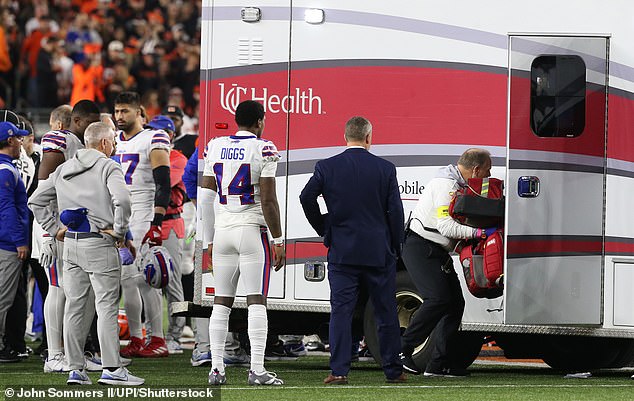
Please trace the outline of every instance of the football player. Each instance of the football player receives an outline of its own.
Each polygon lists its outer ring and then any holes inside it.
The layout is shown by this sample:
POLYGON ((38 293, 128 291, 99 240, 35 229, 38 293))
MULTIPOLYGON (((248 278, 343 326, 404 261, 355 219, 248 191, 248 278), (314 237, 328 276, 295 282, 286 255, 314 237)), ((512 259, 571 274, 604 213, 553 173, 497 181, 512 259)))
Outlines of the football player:
MULTIPOLYGON (((247 381, 251 385, 282 385, 283 381, 264 369, 264 355, 268 323, 265 304, 269 286, 271 262, 271 249, 268 237, 268 229, 273 237, 274 265, 277 271, 285 265, 285 251, 280 221, 279 205, 276 197, 275 174, 280 157, 273 142, 261 138, 265 125, 263 104, 249 100, 239 104, 234 115, 239 131, 231 136, 215 138, 208 143, 206 151, 202 187, 217 192, 217 211, 215 215, 215 238, 213 242, 212 259, 215 288, 214 306, 210 320, 210 334, 212 365, 208 380, 211 385, 220 385, 226 383, 225 368, 223 357, 230 313, 236 293, 238 279, 241 275, 246 288, 248 309, 248 333, 251 345, 251 366, 247 381)), ((213 213, 213 207, 208 200, 199 199, 200 207, 205 208, 203 214, 213 213)), ((214 227, 207 225, 204 230, 213 231, 214 227)), ((211 239, 211 234, 205 233, 206 238, 211 239)))
MULTIPOLYGON (((43 267, 48 270, 49 288, 44 305, 44 315, 46 326, 48 345, 48 355, 44 367, 44 372, 60 372, 68 369, 64 362, 63 347, 63 321, 65 302, 65 296, 63 286, 63 238, 49 237, 44 238, 40 252, 40 260, 43 267)), ((81 100, 72 108, 70 125, 66 127, 59 125, 60 129, 49 131, 42 138, 41 143, 43 154, 38 173, 38 181, 44 181, 62 163, 74 157, 79 149, 84 149, 83 138, 84 132, 88 125, 99 120, 99 109, 93 101, 87 100, 81 100)), ((88 301, 85 315, 91 317, 84 320, 87 326, 81 328, 84 338, 88 333, 95 310, 94 301, 88 301)))
MULTIPOLYGON (((116 137, 117 145, 115 159, 121 163, 126 183, 131 192, 132 210, 130 226, 134 247, 139 248, 141 244, 147 243, 150 247, 162 244, 162 224, 170 198, 170 140, 166 131, 143 128, 141 117, 141 107, 139 94, 135 92, 121 92, 114 101, 114 117, 119 131, 116 137)), ((120 352, 123 357, 139 356, 144 357, 168 357, 168 349, 163 335, 162 318, 162 297, 160 291, 148 285, 134 263, 123 265, 122 274, 122 283, 124 302, 130 329, 130 343, 120 352), (145 317, 151 331, 146 345, 143 340, 141 317, 142 304, 145 311, 145 317)))

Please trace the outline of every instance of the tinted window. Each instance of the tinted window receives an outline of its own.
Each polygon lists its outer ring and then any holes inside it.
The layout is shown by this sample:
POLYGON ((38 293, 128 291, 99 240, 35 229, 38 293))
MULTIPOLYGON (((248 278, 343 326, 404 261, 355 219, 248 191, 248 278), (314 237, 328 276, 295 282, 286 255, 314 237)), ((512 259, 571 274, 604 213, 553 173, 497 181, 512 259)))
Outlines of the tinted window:
POLYGON ((541 137, 577 137, 583 132, 585 121, 586 70, 584 61, 578 56, 570 55, 544 55, 536 58, 531 65, 531 127, 534 133, 541 137))

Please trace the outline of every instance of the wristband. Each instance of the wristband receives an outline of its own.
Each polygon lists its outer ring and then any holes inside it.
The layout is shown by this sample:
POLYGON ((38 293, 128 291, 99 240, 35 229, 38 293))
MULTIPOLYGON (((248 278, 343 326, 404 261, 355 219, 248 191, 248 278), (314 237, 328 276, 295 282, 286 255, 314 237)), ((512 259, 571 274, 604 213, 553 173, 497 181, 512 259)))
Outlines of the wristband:
POLYGON ((160 227, 162 224, 162 220, 163 222, 164 215, 156 213, 155 212, 151 225, 160 227))
POLYGON ((277 246, 282 246, 284 245, 284 241, 283 237, 277 237, 272 239, 274 245, 277 246))

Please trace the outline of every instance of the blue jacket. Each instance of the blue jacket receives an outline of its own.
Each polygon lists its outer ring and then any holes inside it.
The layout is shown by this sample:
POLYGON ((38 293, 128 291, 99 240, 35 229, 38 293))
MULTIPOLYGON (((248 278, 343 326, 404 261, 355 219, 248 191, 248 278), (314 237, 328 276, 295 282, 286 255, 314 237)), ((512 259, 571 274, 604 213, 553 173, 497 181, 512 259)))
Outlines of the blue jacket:
POLYGON ((319 235, 324 237, 324 244, 328 249, 328 262, 336 264, 344 264, 379 267, 392 265, 400 253, 404 230, 404 217, 403 208, 399 193, 395 167, 392 163, 374 155, 361 148, 350 148, 340 154, 318 162, 315 167, 315 172, 300 194, 300 200, 306 216, 309 222, 319 235), (317 199, 322 194, 328 210, 327 214, 321 215, 317 199))
POLYGON ((198 148, 196 148, 194 152, 188 160, 187 164, 183 173, 182 180, 185 186, 187 195, 190 199, 197 199, 197 187, 198 165, 199 158, 198 153, 198 148))
POLYGON ((29 244, 29 214, 27 204, 27 196, 25 186, 16 168, 12 162, 12 158, 4 154, 0 154, 0 249, 12 252, 17 252, 17 246, 24 246, 29 244))

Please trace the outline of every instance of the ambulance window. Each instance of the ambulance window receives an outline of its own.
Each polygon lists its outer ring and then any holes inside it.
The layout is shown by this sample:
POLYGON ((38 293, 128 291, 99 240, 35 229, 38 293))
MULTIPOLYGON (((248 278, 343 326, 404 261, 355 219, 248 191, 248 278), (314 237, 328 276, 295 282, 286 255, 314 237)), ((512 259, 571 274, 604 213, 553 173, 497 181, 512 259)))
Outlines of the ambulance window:
POLYGON ((531 65, 531 113, 530 122, 533 132, 539 137, 577 137, 583 132, 585 121, 586 70, 584 61, 578 56, 572 55, 543 55, 536 58, 531 65))

